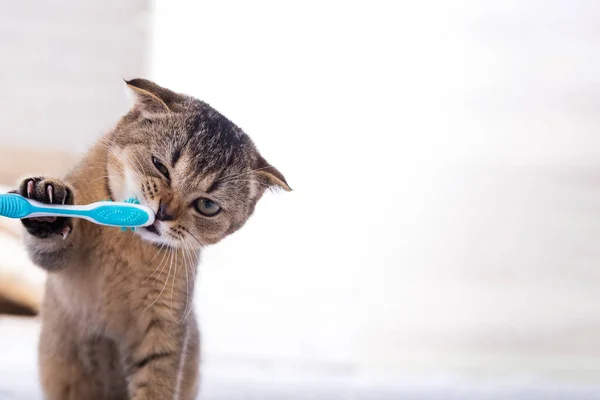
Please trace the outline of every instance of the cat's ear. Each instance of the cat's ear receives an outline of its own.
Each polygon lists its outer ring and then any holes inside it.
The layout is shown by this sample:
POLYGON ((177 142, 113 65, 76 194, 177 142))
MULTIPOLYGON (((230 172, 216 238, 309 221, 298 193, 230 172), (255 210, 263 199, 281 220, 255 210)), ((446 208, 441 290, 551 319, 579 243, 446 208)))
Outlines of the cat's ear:
POLYGON ((155 114, 176 111, 176 108, 179 95, 171 90, 164 88, 149 80, 137 78, 138 79, 126 80, 125 83, 134 97, 134 108, 138 108, 141 112, 149 114, 155 114))
POLYGON ((275 188, 280 188, 286 191, 292 191, 285 178, 281 172, 271 165, 260 155, 258 155, 255 172, 262 181, 270 187, 275 188))

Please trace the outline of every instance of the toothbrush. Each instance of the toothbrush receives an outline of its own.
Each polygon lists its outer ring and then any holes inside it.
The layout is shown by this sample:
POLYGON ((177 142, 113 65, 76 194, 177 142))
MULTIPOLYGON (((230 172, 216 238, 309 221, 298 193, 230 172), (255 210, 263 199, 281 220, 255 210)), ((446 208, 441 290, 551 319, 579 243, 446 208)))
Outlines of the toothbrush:
POLYGON ((81 218, 100 225, 121 227, 122 230, 151 225, 155 219, 155 213, 149 208, 139 204, 133 204, 140 202, 132 198, 124 202, 101 201, 86 205, 67 205, 47 204, 24 197, 18 194, 10 193, 0 195, 0 216, 20 219, 42 217, 70 217, 81 218))

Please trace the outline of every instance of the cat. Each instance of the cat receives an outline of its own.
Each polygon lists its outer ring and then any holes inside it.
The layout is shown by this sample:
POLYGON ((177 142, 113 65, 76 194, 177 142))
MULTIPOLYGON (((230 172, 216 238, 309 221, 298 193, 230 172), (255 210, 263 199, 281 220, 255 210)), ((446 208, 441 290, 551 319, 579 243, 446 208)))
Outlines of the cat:
POLYGON ((48 400, 193 399, 199 390, 200 335, 193 309, 194 279, 201 249, 217 242, 241 228, 253 212, 257 202, 267 189, 291 190, 282 174, 262 157, 248 135, 209 105, 192 97, 174 92, 144 78, 125 81, 134 96, 134 105, 113 130, 100 139, 64 179, 33 177, 24 179, 17 190, 19 194, 45 203, 64 204, 86 204, 105 199, 120 200, 135 197, 156 212, 156 223, 132 232, 96 225, 84 220, 49 217, 22 220, 27 251, 33 262, 49 272, 41 313, 42 324, 39 348, 39 366, 42 389, 48 400))

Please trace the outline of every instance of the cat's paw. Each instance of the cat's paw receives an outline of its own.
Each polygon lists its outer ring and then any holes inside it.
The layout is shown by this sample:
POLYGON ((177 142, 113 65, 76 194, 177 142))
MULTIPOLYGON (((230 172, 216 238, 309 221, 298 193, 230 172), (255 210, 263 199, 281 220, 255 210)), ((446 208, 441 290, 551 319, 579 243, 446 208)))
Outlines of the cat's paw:
MULTIPOLYGON (((70 205, 74 203, 73 190, 65 182, 55 179, 49 179, 41 177, 32 177, 22 181, 17 192, 19 194, 25 197, 47 204, 65 204, 70 205)), ((72 228, 71 219, 62 217, 42 217, 38 218, 27 218, 21 220, 27 231, 32 235, 39 238, 47 238, 56 235, 61 235, 65 240, 70 233, 72 228)))

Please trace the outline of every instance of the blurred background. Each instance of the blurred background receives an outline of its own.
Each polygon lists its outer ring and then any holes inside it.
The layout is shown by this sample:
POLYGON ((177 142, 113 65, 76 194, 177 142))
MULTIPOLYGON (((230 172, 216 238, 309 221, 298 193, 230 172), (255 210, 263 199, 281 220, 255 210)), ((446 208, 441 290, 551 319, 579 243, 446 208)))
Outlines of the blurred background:
MULTIPOLYGON (((294 192, 265 195, 249 223, 239 232, 205 252, 199 272, 197 302, 203 338, 203 399, 600 399, 600 169, 600 29, 600 3, 594 0, 566 0, 276 1, 108 0, 101 2, 80 1, 0 0, 0 182, 6 191, 27 173, 61 174, 128 109, 122 78, 147 77, 166 87, 204 99, 250 134, 266 158, 284 173, 294 192)), ((0 338, 0 399, 41 399, 36 376, 36 345, 39 323, 35 315, 44 273, 29 264, 20 243, 18 225, 2 220, 0 227, 0 338)))

